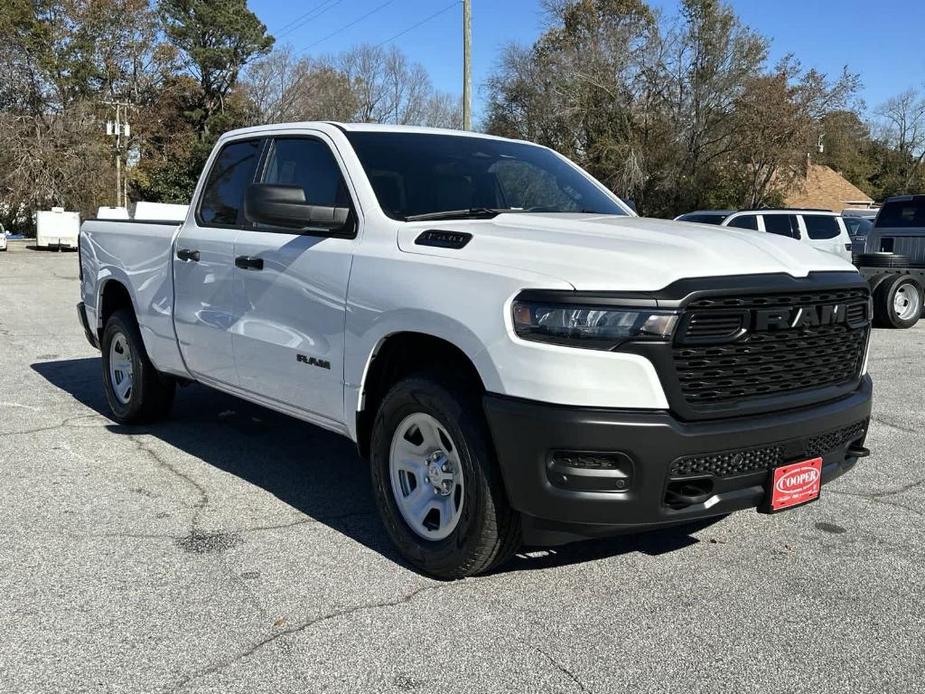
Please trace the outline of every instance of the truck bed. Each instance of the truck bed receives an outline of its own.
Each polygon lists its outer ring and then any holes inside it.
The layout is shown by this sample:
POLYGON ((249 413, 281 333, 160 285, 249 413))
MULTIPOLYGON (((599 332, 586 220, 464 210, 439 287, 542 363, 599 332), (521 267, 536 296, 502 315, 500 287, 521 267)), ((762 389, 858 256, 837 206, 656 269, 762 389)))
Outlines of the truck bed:
POLYGON ((118 279, 127 287, 131 287, 136 304, 134 308, 146 347, 153 362, 166 371, 183 372, 172 321, 173 303, 173 287, 171 261, 174 238, 180 227, 180 222, 112 220, 87 220, 81 227, 79 243, 83 297, 89 325, 99 327, 99 299, 104 283, 110 279, 118 279))

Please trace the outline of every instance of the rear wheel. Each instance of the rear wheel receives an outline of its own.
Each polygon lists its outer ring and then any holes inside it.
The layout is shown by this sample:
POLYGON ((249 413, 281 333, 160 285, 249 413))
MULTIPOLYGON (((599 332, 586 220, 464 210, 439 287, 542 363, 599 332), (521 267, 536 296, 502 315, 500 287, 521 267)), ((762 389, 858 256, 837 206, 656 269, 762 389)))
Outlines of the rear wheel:
POLYGON ((118 310, 111 315, 104 327, 101 344, 103 375, 106 397, 114 419, 121 423, 137 423, 153 421, 167 416, 172 405, 175 389, 175 380, 158 372, 148 358, 134 315, 125 310, 118 310))
POLYGON ((372 481, 377 504, 387 531, 403 557, 421 571, 442 579, 456 579, 484 572, 508 558, 519 545, 519 515, 509 507, 478 397, 459 385, 447 383, 437 374, 423 374, 404 379, 393 386, 382 401, 374 422, 370 449, 372 481))
POLYGON ((877 289, 875 296, 875 316, 879 325, 884 327, 904 329, 914 326, 921 318, 923 303, 923 291, 921 285, 913 278, 906 275, 898 275, 884 281, 877 289))

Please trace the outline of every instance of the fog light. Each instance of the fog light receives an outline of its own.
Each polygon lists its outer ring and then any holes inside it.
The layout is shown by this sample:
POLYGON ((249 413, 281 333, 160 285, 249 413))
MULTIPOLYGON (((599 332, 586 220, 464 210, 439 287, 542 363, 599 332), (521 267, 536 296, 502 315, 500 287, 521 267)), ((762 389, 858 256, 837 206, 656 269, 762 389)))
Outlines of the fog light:
POLYGON ((559 488, 575 491, 625 492, 631 487, 633 464, 632 460, 628 455, 618 452, 598 452, 556 451, 551 454, 547 467, 547 477, 551 484, 559 488))

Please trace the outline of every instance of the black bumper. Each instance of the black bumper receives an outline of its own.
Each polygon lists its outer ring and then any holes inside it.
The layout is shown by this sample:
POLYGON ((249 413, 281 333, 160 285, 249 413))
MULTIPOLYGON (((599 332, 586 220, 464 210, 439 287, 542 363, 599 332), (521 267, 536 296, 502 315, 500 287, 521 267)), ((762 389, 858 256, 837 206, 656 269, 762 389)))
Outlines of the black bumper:
POLYGON ((90 327, 86 314, 85 307, 83 302, 79 302, 77 305, 77 312, 86 337, 88 341, 94 348, 99 349, 100 347, 98 338, 94 331, 90 327))
POLYGON ((823 458, 823 485, 849 470, 866 452, 863 445, 871 410, 872 381, 865 375, 855 393, 836 401, 791 411, 714 421, 682 422, 665 411, 649 412, 557 406, 487 394, 484 404, 510 502, 524 517, 525 541, 536 544, 553 544, 577 539, 672 525, 760 506, 765 501, 765 485, 772 466, 818 456, 823 458))

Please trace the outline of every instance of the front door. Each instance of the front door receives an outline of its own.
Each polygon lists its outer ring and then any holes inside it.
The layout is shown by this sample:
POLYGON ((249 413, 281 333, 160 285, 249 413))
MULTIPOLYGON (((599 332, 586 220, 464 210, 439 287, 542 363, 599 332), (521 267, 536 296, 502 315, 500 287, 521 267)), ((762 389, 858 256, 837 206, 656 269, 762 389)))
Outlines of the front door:
MULTIPOLYGON (((343 367, 346 295, 356 231, 356 212, 352 213, 350 230, 335 236, 318 230, 298 230, 253 225, 240 231, 235 242, 237 325, 233 333, 235 358, 241 388, 338 424, 343 421, 343 367)), ((329 143, 320 136, 280 136, 269 143, 261 182, 302 186, 307 204, 354 208, 341 169, 329 143)))
POLYGON ((254 181, 263 141, 258 139, 231 142, 225 145, 214 159, 196 211, 179 232, 174 249, 173 264, 175 301, 174 318, 176 334, 182 355, 189 371, 203 382, 234 386, 238 382, 231 335, 238 318, 234 289, 234 245, 243 217, 243 196, 247 186, 254 181))

